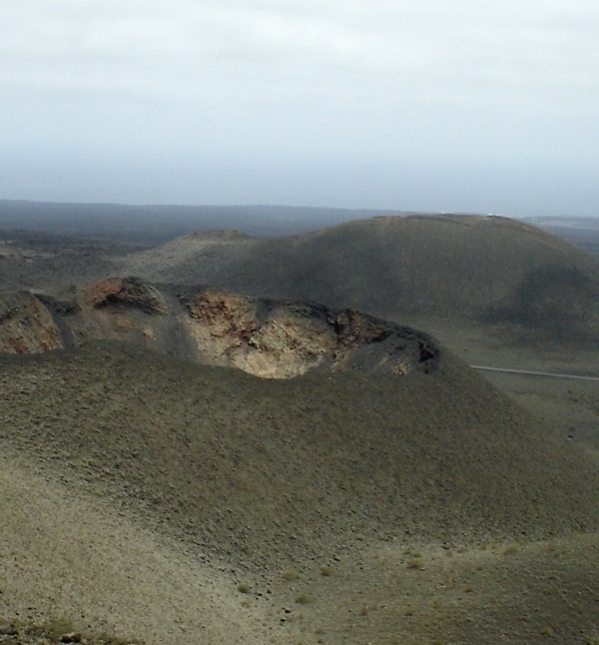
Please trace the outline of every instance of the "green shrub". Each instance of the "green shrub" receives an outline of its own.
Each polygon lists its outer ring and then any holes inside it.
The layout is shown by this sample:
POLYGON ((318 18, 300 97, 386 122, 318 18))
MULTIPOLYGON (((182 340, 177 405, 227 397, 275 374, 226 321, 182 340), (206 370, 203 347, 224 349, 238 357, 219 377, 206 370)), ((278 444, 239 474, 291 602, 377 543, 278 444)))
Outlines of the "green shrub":
POLYGON ((296 598, 295 602, 299 604, 309 604, 313 602, 313 598, 308 594, 306 593, 302 593, 296 598))

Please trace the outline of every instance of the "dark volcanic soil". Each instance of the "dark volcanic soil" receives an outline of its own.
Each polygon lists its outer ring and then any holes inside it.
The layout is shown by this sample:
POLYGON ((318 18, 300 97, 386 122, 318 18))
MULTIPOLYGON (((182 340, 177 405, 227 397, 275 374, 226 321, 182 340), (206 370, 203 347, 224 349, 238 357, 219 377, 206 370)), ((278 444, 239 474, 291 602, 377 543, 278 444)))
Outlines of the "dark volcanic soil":
POLYGON ((518 221, 496 217, 448 216, 383 217, 349 223, 305 235, 269 240, 239 238, 235 244, 229 239, 200 235, 189 236, 141 253, 132 254, 120 270, 156 281, 218 284, 250 295, 318 301, 334 308, 350 306, 385 318, 417 326, 425 321, 424 331, 433 331, 440 321, 466 325, 508 325, 514 334, 519 326, 565 342, 597 343, 599 324, 599 259, 553 235, 518 221))
POLYGON ((247 566, 294 560, 324 548, 333 550, 360 537, 464 542, 501 537, 538 537, 598 529, 595 503, 599 477, 581 450, 558 438, 488 386, 485 381, 447 356, 437 371, 427 374, 415 371, 401 378, 317 374, 285 381, 260 380, 236 370, 185 365, 123 345, 86 346, 72 356, 57 354, 3 363, 2 439, 41 456, 49 463, 63 463, 72 472, 127 504, 133 500, 158 525, 164 523, 221 553, 235 552, 247 566))
POLYGON ((577 562, 596 562, 596 538, 580 534, 599 531, 596 509, 599 472, 586 453, 534 420, 447 353, 435 372, 413 371, 401 378, 317 372, 290 380, 259 379, 238 370, 180 363, 125 343, 88 344, 75 352, 4 358, 0 368, 0 442, 3 457, 18 455, 20 489, 8 462, 3 473, 4 543, 0 558, 10 578, 0 585, 0 612, 11 618, 17 609, 38 620, 66 611, 80 628, 106 625, 119 633, 140 635, 152 642, 176 642, 177 612, 195 642, 297 643, 309 633, 311 642, 359 643, 400 637, 403 642, 501 642, 497 629, 515 643, 543 642, 545 627, 577 642, 595 627, 587 614, 598 592, 595 575, 586 575, 577 562), (547 564, 548 539, 560 539, 555 565, 547 564), (187 581, 178 593, 153 576, 187 581), (52 579, 80 592, 57 594, 52 579), (34 593, 18 586, 19 575, 26 585, 38 580, 34 593), (159 607, 164 619, 155 623, 148 611, 159 607), (70 502, 53 501, 57 484, 62 493, 70 502), (80 583, 91 576, 97 581, 90 590, 80 583), (568 606, 554 595, 568 592, 568 606))
POLYGON ((127 644, 137 637, 150 644, 173 643, 310 645, 540 643, 596 644, 599 640, 599 473, 597 453, 583 450, 579 436, 590 444, 597 421, 597 393, 590 381, 532 388, 523 376, 498 375, 495 380, 532 411, 526 412, 425 334, 372 316, 380 313, 442 332, 470 363, 482 356, 525 369, 531 356, 548 370, 596 370, 598 262, 556 238, 498 218, 382 218, 288 239, 264 241, 235 233, 194 235, 124 259, 125 247, 97 242, 45 245, 34 235, 26 249, 7 238, 0 246, 0 642, 42 644, 79 631, 90 645, 107 644, 115 633, 127 644), (219 282, 268 297, 254 298, 222 288, 198 288, 199 283, 219 282), (306 301, 305 297, 325 300, 329 308, 306 301))

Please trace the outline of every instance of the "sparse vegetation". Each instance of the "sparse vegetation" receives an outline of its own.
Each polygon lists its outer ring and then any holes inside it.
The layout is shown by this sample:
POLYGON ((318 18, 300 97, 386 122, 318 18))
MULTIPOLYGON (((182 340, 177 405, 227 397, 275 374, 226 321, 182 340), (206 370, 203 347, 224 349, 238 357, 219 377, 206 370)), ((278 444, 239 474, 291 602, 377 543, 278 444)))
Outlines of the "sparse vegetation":
POLYGON ((304 592, 302 592, 296 597, 295 602, 299 604, 310 604, 314 601, 312 597, 308 594, 304 592))
POLYGON ((58 643, 63 635, 77 632, 71 620, 63 617, 57 617, 46 622, 42 626, 42 628, 47 635, 49 639, 58 643))
POLYGON ((143 641, 135 638, 129 638, 125 639, 104 631, 97 633, 77 630, 70 619, 57 617, 38 624, 32 623, 19 619, 11 621, 0 620, 0 640, 5 640, 16 645, 34 645, 47 642, 54 644, 84 643, 88 645, 143 645, 143 641))
MULTIPOLYGON (((436 370, 417 366, 409 376, 368 376, 378 365, 376 333, 387 328, 362 314, 347 314, 339 324, 317 305, 299 304, 336 336, 327 351, 340 352, 367 337, 356 355, 360 372, 340 374, 324 370, 282 383, 227 370, 184 363, 112 340, 24 360, 0 355, 0 547, 3 571, 0 590, 2 605, 41 615, 48 604, 76 620, 55 619, 39 636, 23 623, 15 624, 39 641, 84 640, 90 645, 129 644, 105 633, 90 637, 77 631, 94 622, 127 630, 138 624, 150 642, 246 642, 256 638, 275 643, 381 643, 476 644, 506 640, 526 642, 576 634, 581 643, 599 587, 593 566, 597 561, 597 472, 579 445, 598 412, 596 386, 580 384, 568 400, 564 384, 525 386, 509 400, 488 383, 493 379, 511 393, 535 378, 492 374, 485 380, 445 351, 436 370), (546 426, 515 403, 529 398, 533 413, 543 393, 546 420, 562 415, 557 428, 546 426), (556 544, 542 546, 550 535, 556 544)), ((392 282, 402 266, 400 297, 444 313, 455 306, 428 265, 438 263, 435 253, 407 250, 432 288, 423 290, 396 248, 393 227, 430 225, 410 218, 389 218, 374 236, 367 222, 349 228, 361 238, 347 246, 346 229, 333 232, 340 244, 332 248, 329 232, 289 242, 243 240, 243 249, 262 248, 264 265, 280 252, 280 275, 258 276, 253 265, 235 278, 242 287, 266 295, 271 280, 282 288, 324 292, 341 308, 354 305, 346 290, 375 276, 381 280, 356 298, 376 312, 388 309, 399 323, 411 324, 415 309, 402 309, 387 280, 372 273, 369 256, 384 253, 392 282), (305 264, 338 254, 325 280, 301 279, 289 249, 305 264), (348 280, 347 264, 362 253, 366 237, 371 241, 359 280, 348 280), (318 253, 307 248, 319 238, 323 245, 318 253)), ((115 302, 111 293, 93 313, 111 335, 128 334, 159 345, 164 341, 176 356, 191 349, 170 327, 172 312, 200 315, 199 308, 178 309, 181 295, 196 303, 195 271, 209 282, 223 247, 234 265, 239 259, 236 241, 219 237, 211 250, 212 273, 199 271, 194 252, 211 247, 210 237, 186 240, 189 264, 180 268, 181 285, 168 285, 169 263, 155 268, 166 277, 154 286, 164 307, 148 306, 130 290, 115 302)), ((286 358, 306 349, 299 325, 260 327, 262 313, 291 310, 264 300, 246 319, 232 316, 231 301, 221 297, 206 314, 225 312, 224 337, 237 350, 282 333, 286 358)), ((531 351, 504 326, 461 329, 461 312, 455 310, 450 330, 436 317, 421 319, 439 327, 450 350, 452 329, 468 347, 469 362, 526 360, 531 351), (503 334, 515 348, 503 355, 503 334), (479 347, 469 332, 481 335, 479 347)), ((532 312, 543 323, 544 254, 540 254, 537 292, 527 282, 520 255, 517 281, 505 272, 494 274, 492 258, 468 273, 469 309, 463 316, 479 316, 477 285, 482 274, 492 275, 495 310, 517 322, 519 303, 509 299, 510 283, 527 305, 531 293, 539 307, 532 312)), ((91 334, 79 309, 77 285, 57 304, 51 305, 52 282, 34 283, 45 269, 37 259, 15 262, 2 256, 3 290, 26 273, 30 299, 51 308, 51 319, 74 325, 74 344, 91 334)), ((528 330, 538 369, 563 368, 562 348, 538 334, 533 322, 528 330), (556 352, 545 364, 544 349, 556 352)), ((108 258, 98 244, 87 255, 98 271, 138 262, 108 258)), ((450 218, 442 227, 444 237, 486 226, 450 218)), ((50 263, 78 284, 88 279, 63 268, 58 244, 50 263)), ((575 368, 597 369, 589 343, 575 368)), ((448 274, 467 260, 453 253, 446 256, 448 274)), ((151 272, 147 258, 161 256, 159 248, 134 265, 151 272)), ((403 351, 390 336, 381 342, 386 351, 403 351)), ((556 309, 560 301, 549 288, 546 295, 556 309)), ((0 310, 0 329, 12 310, 0 310)), ((599 645, 595 634, 586 645, 599 645)))

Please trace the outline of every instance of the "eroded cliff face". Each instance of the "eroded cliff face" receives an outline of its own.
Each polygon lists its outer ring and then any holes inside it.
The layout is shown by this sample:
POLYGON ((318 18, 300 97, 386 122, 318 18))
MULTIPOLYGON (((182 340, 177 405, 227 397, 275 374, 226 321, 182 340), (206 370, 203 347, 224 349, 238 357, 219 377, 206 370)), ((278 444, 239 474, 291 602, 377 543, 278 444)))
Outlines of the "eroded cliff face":
POLYGON ((205 291, 180 298, 188 311, 187 327, 204 361, 211 364, 236 367, 257 376, 272 378, 288 378, 300 375, 322 364, 334 354, 336 342, 326 319, 326 310, 304 305, 273 305, 269 309, 264 301, 253 300, 221 291, 205 291))
POLYGON ((0 296, 0 352, 14 354, 25 354, 40 353, 63 348, 60 331, 51 314, 42 302, 35 295, 25 292, 20 293, 6 294, 0 296))
POLYGON ((233 366, 260 377, 273 378, 289 378, 303 374, 314 368, 325 367, 335 371, 354 369, 367 372, 382 371, 397 375, 406 373, 416 368, 428 370, 436 366, 439 356, 438 348, 431 339, 422 334, 352 310, 333 312, 322 306, 311 303, 285 303, 247 298, 218 290, 210 290, 180 297, 190 316, 186 323, 205 362, 218 365, 233 366))
POLYGON ((436 367, 439 359, 439 351, 434 341, 424 334, 353 310, 335 312, 315 303, 281 302, 247 297, 220 289, 188 288, 183 292, 171 287, 159 288, 139 279, 116 277, 88 285, 65 298, 19 294, 4 297, 0 304, 0 352, 27 353, 74 347, 91 340, 116 339, 144 345, 184 359, 212 365, 238 368, 258 377, 284 379, 299 376, 313 369, 327 369, 337 372, 352 370, 400 375, 415 369, 427 371, 436 367))

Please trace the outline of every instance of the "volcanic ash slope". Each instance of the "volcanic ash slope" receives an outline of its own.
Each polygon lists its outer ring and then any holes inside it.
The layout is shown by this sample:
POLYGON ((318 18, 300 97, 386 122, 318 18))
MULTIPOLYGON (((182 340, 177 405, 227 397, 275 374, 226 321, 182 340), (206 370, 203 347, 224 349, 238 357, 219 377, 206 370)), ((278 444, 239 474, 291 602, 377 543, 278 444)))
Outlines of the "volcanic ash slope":
MULTIPOLYGON (((412 643, 431 633, 427 620, 415 631, 404 624, 407 608, 382 599, 397 582, 386 573, 430 567, 437 577, 409 577, 401 589, 424 602, 440 579, 456 583, 456 574, 429 565, 434 553, 459 546, 474 550, 486 540, 535 540, 599 531, 596 509, 599 478, 595 462, 531 418, 446 352, 435 370, 412 370, 406 375, 315 372, 287 380, 261 379, 234 369, 182 363, 123 342, 95 342, 73 351, 3 359, 0 369, 0 442, 4 461, 2 495, 2 560, 6 578, 0 586, 0 614, 40 620, 60 614, 74 620, 78 628, 108 629, 153 643, 178 642, 176 634, 204 643, 299 642, 305 629, 327 631, 331 643, 357 643, 395 634, 412 643), (372 601, 386 608, 384 625, 367 618, 372 601), (345 606, 365 613, 359 630, 349 618, 345 606), (409 556, 407 549, 421 550, 423 557, 409 556)), ((456 599, 443 596, 435 610, 435 629, 466 643, 478 642, 450 609, 456 599)), ((486 588, 498 593, 497 580, 505 587, 513 577, 510 569, 495 580, 486 577, 486 588)), ((490 556, 489 572, 506 561, 490 556)), ((567 629, 581 628, 568 613, 567 629)), ((464 559, 460 571, 470 571, 473 560, 464 559)))
POLYGON ((596 339, 599 326, 599 259, 553 235, 522 222, 499 217, 446 215, 442 216, 391 216, 351 222, 304 235, 265 240, 227 233, 194 234, 141 253, 131 254, 119 270, 155 281, 218 285, 256 296, 317 301, 333 308, 350 307, 432 331, 440 321, 473 325, 508 324, 571 338, 596 339))
POLYGON ((71 355, 55 353, 25 360, 9 359, 2 365, 2 440, 84 479, 92 491, 101 490, 145 512, 155 525, 189 537, 249 566, 288 561, 353 542, 358 537, 432 540, 439 543, 456 539, 474 541, 495 536, 543 536, 597 529, 596 503, 599 480, 595 468, 583 453, 532 419, 448 353, 435 371, 369 378, 359 374, 319 372, 283 381, 257 378, 237 370, 179 363, 125 344, 88 345, 71 355))

